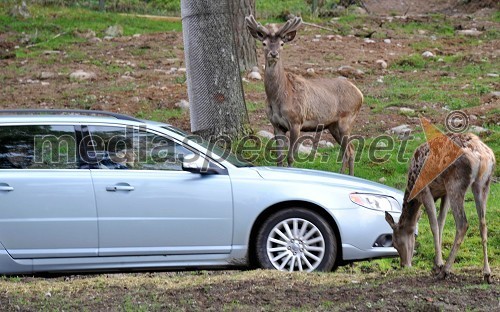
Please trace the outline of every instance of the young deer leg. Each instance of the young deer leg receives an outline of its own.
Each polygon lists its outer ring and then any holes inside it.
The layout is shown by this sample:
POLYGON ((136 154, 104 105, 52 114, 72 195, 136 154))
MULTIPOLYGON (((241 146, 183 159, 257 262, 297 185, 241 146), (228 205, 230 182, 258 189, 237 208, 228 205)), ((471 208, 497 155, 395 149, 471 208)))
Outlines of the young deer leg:
POLYGON ((290 147, 288 153, 288 167, 292 167, 294 161, 297 154, 298 147, 297 141, 300 134, 301 125, 292 125, 290 128, 290 147))
POLYGON ((447 196, 441 197, 440 210, 438 217, 439 237, 439 243, 442 249, 443 240, 442 239, 444 226, 446 219, 447 213, 449 209, 449 201, 447 196))
POLYGON ((468 224, 464 208, 464 201, 466 188, 464 189, 459 189, 448 193, 449 198, 455 222, 456 228, 456 232, 454 242, 448 258, 443 268, 437 278, 444 279, 450 273, 451 267, 454 262, 460 246, 464 239, 466 232, 468 228, 468 224))
POLYGON ((420 200, 424 206, 429 220, 431 230, 433 235, 435 251, 434 264, 433 272, 439 273, 443 266, 443 260, 442 255, 440 235, 436 213, 436 208, 435 204, 434 199, 428 187, 426 187, 419 196, 420 196, 420 200))
POLYGON ((277 166, 281 167, 283 166, 284 156, 285 156, 284 152, 284 148, 286 140, 287 140, 286 135, 284 131, 278 127, 274 127, 274 131, 276 144, 277 160, 277 166))
POLYGON ((478 214, 480 226, 480 232, 482 241, 483 253, 483 262, 484 260, 483 270, 484 280, 488 283, 492 283, 491 274, 491 270, 489 266, 487 247, 487 236, 486 213, 486 206, 489 190, 491 178, 488 181, 482 185, 476 181, 472 185, 472 192, 473 192, 476 205, 476 209, 478 214))

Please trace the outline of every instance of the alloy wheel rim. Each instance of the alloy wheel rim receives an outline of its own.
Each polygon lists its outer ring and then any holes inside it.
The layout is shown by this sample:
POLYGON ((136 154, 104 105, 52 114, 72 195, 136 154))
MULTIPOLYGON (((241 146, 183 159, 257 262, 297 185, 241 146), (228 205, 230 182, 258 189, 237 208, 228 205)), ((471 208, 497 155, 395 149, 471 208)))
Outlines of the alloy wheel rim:
POLYGON ((324 258, 326 246, 324 237, 321 232, 314 224, 307 220, 300 218, 291 218, 282 221, 272 228, 267 239, 267 254, 270 261, 275 268, 282 271, 305 271, 310 272, 315 270, 320 264, 324 258))

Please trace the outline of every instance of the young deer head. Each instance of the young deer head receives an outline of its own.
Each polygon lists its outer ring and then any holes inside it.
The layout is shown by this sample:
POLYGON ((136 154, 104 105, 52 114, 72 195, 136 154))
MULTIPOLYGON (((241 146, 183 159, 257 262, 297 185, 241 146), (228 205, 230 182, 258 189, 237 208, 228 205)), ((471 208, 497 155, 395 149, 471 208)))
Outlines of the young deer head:
POLYGON ((267 65, 271 66, 277 62, 280 58, 280 53, 284 44, 291 41, 295 38, 297 29, 301 26, 303 20, 299 17, 295 17, 290 20, 279 29, 275 24, 270 24, 267 28, 258 23, 252 15, 251 16, 246 17, 247 25, 249 31, 254 38, 262 42, 267 65))
MULTIPOLYGON (((400 263, 401 267, 410 267, 412 264, 413 253, 415 245, 415 237, 416 225, 405 225, 396 223, 391 215, 387 211, 385 214, 385 218, 393 230, 393 247, 397 250, 400 257, 400 263)), ((420 204, 415 201, 408 204, 416 206, 416 209, 419 209, 420 204)), ((403 210, 409 210, 408 205, 403 206, 403 210)), ((421 213, 420 211, 416 217, 417 221, 420 217, 421 213)))

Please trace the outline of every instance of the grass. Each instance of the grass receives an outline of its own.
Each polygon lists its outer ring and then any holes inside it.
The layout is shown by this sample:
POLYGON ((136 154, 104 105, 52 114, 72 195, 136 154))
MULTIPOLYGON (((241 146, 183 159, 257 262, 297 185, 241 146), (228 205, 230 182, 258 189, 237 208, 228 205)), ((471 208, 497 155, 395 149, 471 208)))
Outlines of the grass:
POLYGON ((98 12, 80 8, 76 8, 60 7, 56 9, 51 7, 39 6, 33 6, 31 10, 32 18, 28 19, 19 19, 12 17, 4 12, 9 8, 6 6, 0 6, 3 12, 0 15, 0 33, 12 34, 9 36, 24 37, 27 45, 37 45, 29 49, 21 49, 17 50, 17 57, 25 57, 29 55, 37 56, 44 50, 57 50, 69 45, 87 40, 77 36, 74 32, 79 31, 84 32, 88 30, 94 31, 98 37, 103 37, 106 29, 111 25, 122 25, 124 36, 130 36, 134 34, 141 34, 172 31, 181 31, 181 22, 160 21, 143 18, 134 18, 117 14, 98 12))

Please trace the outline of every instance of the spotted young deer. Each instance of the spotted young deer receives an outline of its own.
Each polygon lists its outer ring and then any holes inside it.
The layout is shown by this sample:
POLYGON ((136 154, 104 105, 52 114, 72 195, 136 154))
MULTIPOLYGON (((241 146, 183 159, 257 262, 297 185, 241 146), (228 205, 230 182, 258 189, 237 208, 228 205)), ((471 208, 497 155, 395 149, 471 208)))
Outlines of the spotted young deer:
POLYGON ((494 152, 475 135, 467 133, 443 135, 419 146, 414 153, 408 172, 408 183, 404 197, 403 209, 398 223, 395 223, 391 215, 386 212, 386 219, 393 230, 393 243, 400 256, 401 266, 411 266, 414 248, 416 225, 421 214, 420 207, 423 203, 427 214, 434 239, 435 255, 433 269, 439 278, 443 279, 449 274, 460 246, 464 239, 468 226, 464 205, 466 190, 471 187, 474 197, 479 221, 484 260, 483 272, 485 281, 491 284, 491 272, 488 261, 487 246, 486 204, 495 164, 494 152), (443 265, 442 251, 442 235, 447 212, 450 206, 451 207, 456 227, 455 239, 446 264, 443 265), (421 187, 415 192, 414 188, 418 183, 419 176, 425 172, 434 172, 437 177, 428 184, 421 187), (441 198, 439 215, 437 218, 435 202, 441 198), (456 156, 448 157, 452 154, 447 152, 451 146, 457 150, 456 156), (447 157, 449 161, 447 166, 440 166, 428 165, 432 163, 447 162, 447 157), (418 194, 412 198, 413 191, 418 194))
POLYGON ((264 78, 268 107, 268 116, 274 129, 275 138, 277 142, 278 166, 282 166, 284 157, 283 151, 286 132, 290 131, 290 145, 287 157, 288 166, 292 166, 297 153, 298 146, 297 141, 301 131, 322 131, 324 127, 330 131, 334 138, 341 146, 341 152, 343 156, 341 171, 342 174, 349 165, 349 174, 354 175, 354 149, 352 144, 349 140, 352 126, 363 102, 363 96, 360 90, 345 78, 328 79, 313 79, 307 80, 300 76, 285 71, 282 61, 282 55, 283 45, 293 40, 302 22, 300 17, 293 18, 281 27, 274 24, 264 27, 251 15, 246 18, 247 26, 252 36, 262 42, 265 58, 265 73, 264 78))

